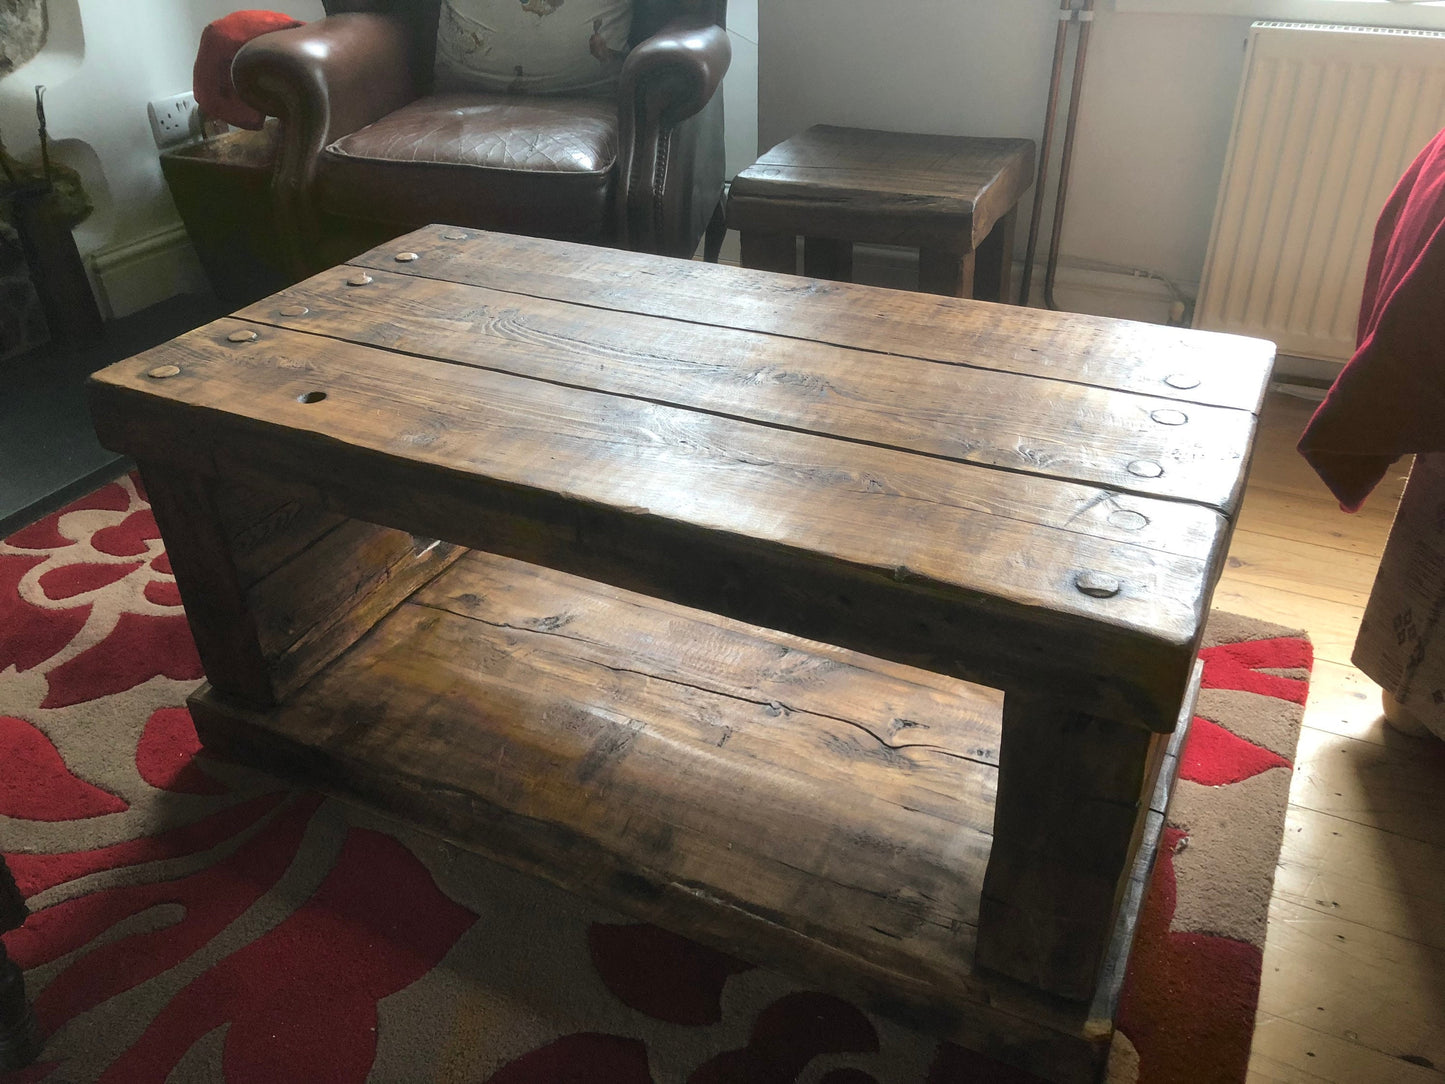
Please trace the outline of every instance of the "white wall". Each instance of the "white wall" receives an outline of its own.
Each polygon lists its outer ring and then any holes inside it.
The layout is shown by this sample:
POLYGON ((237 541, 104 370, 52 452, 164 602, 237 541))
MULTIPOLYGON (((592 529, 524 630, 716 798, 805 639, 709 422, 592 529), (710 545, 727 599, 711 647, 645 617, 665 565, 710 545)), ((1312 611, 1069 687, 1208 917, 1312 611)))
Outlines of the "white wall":
MULTIPOLYGON (((45 82, 48 126, 60 159, 81 170, 97 212, 75 232, 78 245, 85 255, 134 250, 144 254, 151 239, 184 249, 175 210, 164 183, 146 109, 149 100, 190 90, 194 58, 202 29, 209 22, 246 5, 233 0, 48 0, 52 31, 46 49, 34 61, 0 81, 0 127, 12 152, 22 157, 36 148, 33 85, 45 82)), ((120 299, 104 297, 105 283, 101 283, 102 305, 115 315, 168 296, 180 282, 139 282, 120 299)), ((322 16, 321 0, 279 0, 275 7, 307 21, 322 16)), ((148 266, 169 268, 172 276, 183 273, 183 264, 173 259, 148 266)))
POLYGON ((758 0, 730 0, 728 7, 728 28, 733 57, 723 83, 726 150, 726 175, 729 179, 756 159, 758 138, 758 65, 759 61, 758 28, 759 19, 758 0))
MULTIPOLYGON (((816 122, 946 134, 1040 138, 1059 5, 1057 0, 907 0, 886 5, 864 0, 776 0, 761 7, 759 88, 760 144, 763 149, 816 122)), ((1192 290, 1201 273, 1243 60, 1248 18, 1199 15, 1134 14, 1100 10, 1093 31, 1062 250, 1066 255, 1160 271, 1192 290)), ((1069 306, 1104 313, 1109 304, 1096 298, 1069 306)))

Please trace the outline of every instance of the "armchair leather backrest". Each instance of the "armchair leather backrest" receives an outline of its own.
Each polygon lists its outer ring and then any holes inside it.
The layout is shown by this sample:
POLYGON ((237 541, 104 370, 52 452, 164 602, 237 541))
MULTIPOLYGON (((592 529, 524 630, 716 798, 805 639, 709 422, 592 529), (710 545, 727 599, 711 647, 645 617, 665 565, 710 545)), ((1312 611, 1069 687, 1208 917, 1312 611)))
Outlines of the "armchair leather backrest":
MULTIPOLYGON (((424 85, 430 85, 434 58, 433 51, 441 0, 322 0, 327 15, 356 12, 371 12, 405 15, 413 24, 420 71, 424 85)), ((630 42, 634 45, 658 32, 667 22, 684 15, 726 26, 726 0, 634 0, 634 11, 630 42)))

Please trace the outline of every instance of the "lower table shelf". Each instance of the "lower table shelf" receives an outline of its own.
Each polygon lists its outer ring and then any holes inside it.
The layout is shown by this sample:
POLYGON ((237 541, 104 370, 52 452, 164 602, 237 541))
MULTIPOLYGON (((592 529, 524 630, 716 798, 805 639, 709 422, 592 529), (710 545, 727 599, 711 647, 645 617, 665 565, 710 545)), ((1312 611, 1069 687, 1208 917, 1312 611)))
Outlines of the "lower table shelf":
POLYGON ((496 556, 472 552, 417 592, 278 708, 264 713, 243 710, 203 686, 190 702, 205 745, 354 798, 560 886, 757 962, 784 968, 1056 1080, 1089 1080, 1107 1049, 1113 1004, 1173 776, 1167 763, 1113 954, 1115 962, 1088 1008, 1052 1001, 972 968, 980 892, 990 850, 1002 700, 993 690, 689 609, 496 556))

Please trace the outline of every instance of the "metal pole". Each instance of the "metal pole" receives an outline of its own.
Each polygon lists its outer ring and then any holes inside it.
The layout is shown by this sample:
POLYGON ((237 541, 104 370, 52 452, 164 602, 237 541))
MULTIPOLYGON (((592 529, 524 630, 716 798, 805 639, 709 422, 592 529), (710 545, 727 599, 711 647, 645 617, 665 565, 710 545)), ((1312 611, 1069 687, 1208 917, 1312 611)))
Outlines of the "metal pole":
POLYGON ((1053 292, 1058 260, 1072 157, 1090 34, 1093 23, 1095 0, 1084 0, 1083 7, 1079 14, 1080 28, 1075 59, 1073 81, 1060 168, 1059 180, 1046 273, 1044 297, 1046 306, 1053 311, 1059 308, 1054 299, 1053 292))
POLYGON ((1072 0, 1061 0, 1052 69, 1037 176, 1035 182, 1032 214, 1023 268, 1019 304, 1025 307, 1028 302, 1043 209, 1045 188, 1048 176, 1048 165, 1052 151, 1053 133, 1066 50, 1068 25, 1073 19, 1072 0))

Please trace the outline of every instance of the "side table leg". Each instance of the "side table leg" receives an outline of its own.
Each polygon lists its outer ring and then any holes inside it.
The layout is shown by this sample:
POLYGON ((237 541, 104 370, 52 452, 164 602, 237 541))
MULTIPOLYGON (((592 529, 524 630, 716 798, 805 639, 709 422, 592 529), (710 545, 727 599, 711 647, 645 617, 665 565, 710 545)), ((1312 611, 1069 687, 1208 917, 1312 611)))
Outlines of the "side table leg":
POLYGON ((747 268, 793 274, 797 273, 796 240, 794 235, 743 230, 740 234, 740 259, 742 266, 747 268))
POLYGON ((971 252, 963 255, 926 248, 920 250, 919 273, 919 291, 956 297, 973 297, 975 272, 975 254, 971 252))
POLYGON ((973 296, 977 299, 1013 304, 1014 300, 1012 289, 1012 267, 1017 211, 1016 207, 996 221, 988 236, 976 247, 976 270, 973 296))
POLYGON ((852 280, 853 247, 850 241, 828 238, 804 237, 804 272, 806 276, 846 282, 852 280))
POLYGON ((981 897, 976 964, 1065 998, 1083 1002, 1092 998, 1143 832, 1152 793, 1170 735, 1078 713, 1052 698, 1006 693, 993 844, 981 897))

